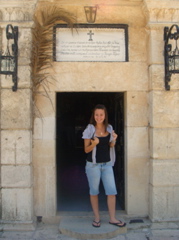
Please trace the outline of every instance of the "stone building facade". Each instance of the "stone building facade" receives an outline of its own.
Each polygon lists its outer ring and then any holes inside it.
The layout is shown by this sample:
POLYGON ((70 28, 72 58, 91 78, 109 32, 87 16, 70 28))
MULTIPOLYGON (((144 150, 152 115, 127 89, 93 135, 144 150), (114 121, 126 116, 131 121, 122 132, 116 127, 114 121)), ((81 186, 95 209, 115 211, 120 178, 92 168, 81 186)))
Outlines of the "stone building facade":
POLYGON ((37 216, 50 217, 55 217, 57 213, 56 156, 56 110, 51 106, 56 106, 56 93, 61 92, 116 92, 123 93, 124 99, 124 119, 125 207, 126 214, 130 216, 148 216, 153 221, 172 221, 179 220, 179 75, 172 75, 169 92, 165 90, 164 79, 164 56, 163 51, 164 47, 163 34, 164 27, 179 23, 179 0, 112 0, 108 1, 96 0, 91 1, 69 0, 0 0, 0 42, 1 48, 6 49, 6 40, 5 31, 7 23, 19 27, 19 35, 18 44, 19 48, 18 65, 18 91, 13 93, 11 76, 1 75, 0 100, 0 130, 0 177, 0 218, 5 230, 13 223, 19 224, 24 223, 30 226, 35 220, 37 216), (84 7, 97 5, 98 9, 95 24, 128 24, 128 44, 129 62, 53 62, 51 72, 56 81, 48 86, 48 94, 51 100, 43 96, 43 88, 38 89, 42 93, 37 96, 36 103, 43 117, 34 116, 33 91, 30 66, 31 60, 33 15, 38 15, 41 9, 46 4, 55 5, 75 15, 77 23, 86 23, 84 7))

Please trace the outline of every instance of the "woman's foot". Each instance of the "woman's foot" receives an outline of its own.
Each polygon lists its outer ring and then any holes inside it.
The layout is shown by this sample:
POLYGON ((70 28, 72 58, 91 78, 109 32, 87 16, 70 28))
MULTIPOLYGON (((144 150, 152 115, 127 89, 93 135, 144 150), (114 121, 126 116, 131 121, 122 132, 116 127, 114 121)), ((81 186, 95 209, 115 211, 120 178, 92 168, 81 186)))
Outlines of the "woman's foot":
POLYGON ((101 221, 100 220, 98 221, 93 220, 92 225, 94 227, 100 227, 101 225, 101 221))
POLYGON ((111 221, 108 223, 114 225, 118 227, 122 227, 126 226, 126 223, 119 220, 116 222, 111 222, 111 221))

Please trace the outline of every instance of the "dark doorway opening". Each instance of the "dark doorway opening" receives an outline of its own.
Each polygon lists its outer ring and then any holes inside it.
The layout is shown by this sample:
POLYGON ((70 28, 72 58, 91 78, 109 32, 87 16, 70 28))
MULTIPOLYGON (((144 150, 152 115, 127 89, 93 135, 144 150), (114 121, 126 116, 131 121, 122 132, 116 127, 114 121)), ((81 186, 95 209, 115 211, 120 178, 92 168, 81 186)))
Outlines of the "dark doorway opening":
MULTIPOLYGON (((124 93, 110 92, 64 92, 62 93, 57 93, 56 98, 56 127, 57 131, 56 136, 56 154, 57 176, 57 211, 91 211, 91 206, 90 206, 88 185, 85 173, 86 155, 84 152, 83 147, 82 133, 89 122, 92 110, 97 103, 104 104, 107 108, 109 116, 109 122, 114 128, 118 135, 116 146, 116 162, 114 168, 115 179, 118 192, 117 197, 117 210, 125 210, 124 201, 125 203, 124 194, 125 185, 124 178, 124 93)), ((100 206, 100 210, 107 211, 106 197, 101 183, 99 196, 100 206)))

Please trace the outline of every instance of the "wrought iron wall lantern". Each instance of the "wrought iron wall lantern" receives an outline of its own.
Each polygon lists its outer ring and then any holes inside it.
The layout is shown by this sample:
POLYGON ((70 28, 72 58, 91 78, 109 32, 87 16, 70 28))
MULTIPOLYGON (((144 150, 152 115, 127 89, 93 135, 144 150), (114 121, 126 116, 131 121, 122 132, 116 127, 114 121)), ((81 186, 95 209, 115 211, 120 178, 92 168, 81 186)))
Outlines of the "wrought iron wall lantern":
POLYGON ((97 6, 85 6, 84 8, 86 16, 86 19, 88 23, 94 23, 96 19, 97 10, 97 6))
POLYGON ((165 43, 164 48, 165 68, 165 88, 166 90, 170 90, 170 86, 169 83, 171 79, 171 75, 174 74, 179 73, 179 55, 178 42, 177 42, 179 38, 179 29, 178 25, 173 24, 170 28, 166 27, 164 29, 164 39, 165 43), (168 42, 171 40, 171 43, 168 42))
POLYGON ((6 51, 3 54, 3 51, 0 51, 0 74, 8 75, 12 75, 12 80, 14 85, 12 86, 12 90, 15 91, 17 91, 17 78, 18 80, 17 73, 18 55, 18 27, 16 26, 13 27, 11 24, 8 24, 6 28, 7 47, 6 51), (12 38, 13 42, 10 50, 9 42, 12 38))

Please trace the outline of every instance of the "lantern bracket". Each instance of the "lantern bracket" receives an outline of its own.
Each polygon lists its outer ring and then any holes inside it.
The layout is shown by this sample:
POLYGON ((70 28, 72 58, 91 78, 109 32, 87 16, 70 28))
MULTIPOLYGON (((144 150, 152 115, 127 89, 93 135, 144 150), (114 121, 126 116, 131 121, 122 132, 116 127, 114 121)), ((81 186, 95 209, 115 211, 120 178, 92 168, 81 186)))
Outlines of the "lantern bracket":
POLYGON ((164 39, 165 43, 164 46, 164 51, 165 69, 165 88, 168 92, 170 90, 170 86, 169 83, 171 80, 171 78, 172 74, 176 74, 179 73, 179 55, 178 42, 177 42, 179 38, 179 29, 178 25, 175 24, 170 27, 165 27, 164 30, 164 39), (173 50, 173 44, 169 43, 170 39, 173 43, 175 41, 175 47, 173 50))
POLYGON ((13 27, 10 23, 6 27, 6 28, 7 48, 5 53, 3 55, 3 51, 0 51, 0 74, 8 75, 12 75, 12 80, 14 85, 12 86, 12 90, 15 91, 17 91, 17 83, 18 79, 17 75, 18 55, 18 27, 16 26, 13 27), (10 50, 9 44, 9 40, 13 40, 13 42, 10 50))

